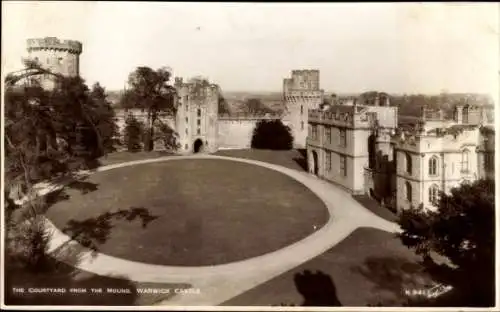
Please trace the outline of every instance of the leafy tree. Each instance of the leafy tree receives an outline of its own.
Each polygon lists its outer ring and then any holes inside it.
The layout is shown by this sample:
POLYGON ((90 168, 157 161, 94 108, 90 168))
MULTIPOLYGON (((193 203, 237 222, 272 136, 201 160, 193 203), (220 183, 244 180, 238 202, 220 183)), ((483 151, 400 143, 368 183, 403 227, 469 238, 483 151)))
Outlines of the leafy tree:
POLYGON ((116 121, 115 112, 107 98, 105 90, 97 81, 92 87, 90 93, 90 97, 92 100, 93 107, 95 111, 93 115, 99 117, 94 121, 99 132, 102 146, 102 154, 104 154, 116 151, 116 148, 119 143, 118 136, 119 138, 119 130, 116 121))
POLYGON ((26 61, 24 70, 8 74, 5 80, 4 106, 5 174, 6 255, 12 262, 30 267, 41 268, 47 246, 48 234, 40 216, 47 204, 44 198, 37 196, 34 186, 39 182, 63 176, 78 177, 74 174, 81 169, 90 169, 98 165, 98 158, 107 152, 106 143, 112 131, 105 131, 113 121, 111 114, 102 112, 108 109, 97 87, 91 92, 80 77, 67 77, 51 72, 32 61, 26 61), (40 77, 54 81, 53 88, 43 89, 40 83, 40 77), (26 197, 30 200, 23 203, 15 201, 26 197))
POLYGON ((290 150, 293 146, 293 137, 291 133, 291 129, 287 126, 283 124, 281 120, 260 120, 256 125, 254 129, 251 144, 252 148, 262 149, 285 150, 290 150))
POLYGON ((171 77, 171 72, 166 68, 162 68, 155 70, 148 67, 137 67, 135 71, 130 74, 128 81, 129 88, 126 100, 135 104, 136 107, 144 109, 147 113, 147 124, 146 126, 148 131, 147 135, 146 150, 151 151, 154 147, 154 136, 155 124, 158 119, 161 112, 174 115, 176 110, 175 99, 175 88, 168 84, 171 77))
POLYGON ((131 114, 126 117, 124 132, 124 144, 129 152, 136 152, 142 150, 142 145, 144 130, 144 124, 139 121, 131 114))
POLYGON ((177 134, 174 129, 173 129, 167 124, 159 120, 155 126, 156 128, 155 132, 156 136, 154 139, 155 142, 161 142, 166 150, 174 151, 178 149, 180 145, 178 142, 178 138, 177 134))
POLYGON ((263 115, 269 113, 274 113, 274 111, 268 107, 264 104, 263 104, 261 100, 257 98, 251 98, 247 100, 246 101, 243 106, 243 111, 247 113, 247 114, 256 115, 263 115))
POLYGON ((471 184, 465 184, 451 190, 451 194, 441 194, 436 211, 424 210, 420 208, 414 208, 403 211, 399 221, 403 231, 400 235, 401 240, 406 246, 415 250, 417 254, 422 255, 427 263, 433 263, 431 252, 445 257, 450 260, 453 266, 446 268, 448 272, 447 280, 455 289, 453 298, 461 302, 451 302, 455 305, 482 306, 490 306, 494 304, 494 281, 495 271, 494 266, 495 226, 495 193, 493 180, 478 180, 471 184))

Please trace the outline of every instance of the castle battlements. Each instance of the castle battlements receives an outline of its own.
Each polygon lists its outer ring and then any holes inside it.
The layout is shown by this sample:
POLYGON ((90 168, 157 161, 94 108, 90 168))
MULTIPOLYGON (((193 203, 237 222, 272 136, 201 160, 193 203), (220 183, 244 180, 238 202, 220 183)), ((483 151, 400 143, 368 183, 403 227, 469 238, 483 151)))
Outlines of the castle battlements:
POLYGON ((240 113, 237 113, 233 114, 222 114, 218 116, 219 120, 227 120, 240 121, 244 121, 267 120, 271 120, 282 119, 284 115, 280 114, 256 114, 240 113))
POLYGON ((414 132, 405 132, 401 131, 394 135, 391 141, 400 149, 416 152, 416 153, 429 152, 441 150, 457 151, 467 146, 471 146, 475 147, 478 141, 478 137, 480 134, 480 127, 475 125, 455 125, 445 128, 438 128, 425 132, 412 131, 414 132))
POLYGON ((309 110, 308 119, 309 117, 309 122, 314 123, 329 124, 342 127, 355 128, 369 128, 373 127, 376 118, 376 114, 360 107, 354 106, 340 106, 334 107, 327 111, 323 111, 318 109, 314 110, 309 110))
POLYGON ((72 40, 61 40, 55 37, 46 37, 44 38, 35 38, 27 40, 27 46, 28 52, 44 50, 48 50, 67 51, 74 54, 82 54, 82 43, 78 41, 72 40))

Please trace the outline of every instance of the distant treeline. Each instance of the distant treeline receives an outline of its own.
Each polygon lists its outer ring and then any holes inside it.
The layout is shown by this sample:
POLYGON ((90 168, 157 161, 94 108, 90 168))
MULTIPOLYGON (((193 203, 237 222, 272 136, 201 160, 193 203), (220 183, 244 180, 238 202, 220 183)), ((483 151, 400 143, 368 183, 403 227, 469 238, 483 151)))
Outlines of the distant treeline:
MULTIPOLYGON (((358 101, 372 101, 378 92, 381 103, 384 103, 385 97, 389 96, 391 106, 397 106, 399 115, 415 116, 419 116, 423 107, 433 110, 442 109, 446 117, 451 117, 453 113, 454 107, 458 104, 470 104, 493 107, 493 98, 483 94, 461 93, 445 93, 436 95, 410 94, 397 95, 374 91, 370 91, 356 95, 350 96, 358 98, 358 101)), ((274 94, 266 94, 262 97, 257 94, 246 94, 245 98, 237 101, 228 93, 229 101, 221 94, 219 101, 219 114, 226 114, 238 113, 257 114, 276 113, 284 110, 284 102, 281 107, 277 107, 276 103, 282 101, 281 94, 277 92, 274 94), (267 104, 269 101, 272 105, 267 104)), ((128 107, 133 106, 133 103, 128 103, 127 98, 123 91, 108 92, 108 99, 112 102, 114 107, 128 107)), ((325 94, 325 103, 332 104, 332 94, 325 94)), ((342 94, 336 98, 343 98, 342 94)))

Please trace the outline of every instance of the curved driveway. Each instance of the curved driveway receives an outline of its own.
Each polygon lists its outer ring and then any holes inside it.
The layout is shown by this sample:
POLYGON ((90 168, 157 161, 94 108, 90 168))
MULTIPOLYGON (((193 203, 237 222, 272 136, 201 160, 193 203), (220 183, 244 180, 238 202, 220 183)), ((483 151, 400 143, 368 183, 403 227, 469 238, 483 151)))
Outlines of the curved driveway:
MULTIPOLYGON (((359 227, 371 227, 395 233, 399 229, 397 225, 379 217, 367 210, 344 191, 327 182, 309 174, 280 166, 263 162, 245 159, 210 155, 200 155, 198 156, 169 156, 158 158, 135 161, 100 167, 95 172, 101 172, 123 167, 149 163, 187 159, 218 159, 242 162, 261 166, 281 172, 302 183, 323 200, 329 211, 330 217, 327 223, 320 229, 309 236, 280 250, 246 260, 220 265, 197 267, 164 266, 141 263, 118 258, 99 253, 93 256, 90 251, 78 245, 78 249, 83 250, 81 260, 76 266, 80 269, 95 273, 99 275, 120 275, 137 282, 178 283, 189 283, 194 288, 199 288, 201 293, 196 295, 178 295, 160 304, 189 306, 202 305, 217 305, 297 266, 323 253, 341 241, 359 227)), ((62 245, 68 243, 77 244, 47 220, 53 234, 49 251, 53 251, 62 245)), ((46 193, 60 186, 53 186, 40 191, 46 193)), ((64 257, 60 257, 60 261, 65 261, 64 257)))

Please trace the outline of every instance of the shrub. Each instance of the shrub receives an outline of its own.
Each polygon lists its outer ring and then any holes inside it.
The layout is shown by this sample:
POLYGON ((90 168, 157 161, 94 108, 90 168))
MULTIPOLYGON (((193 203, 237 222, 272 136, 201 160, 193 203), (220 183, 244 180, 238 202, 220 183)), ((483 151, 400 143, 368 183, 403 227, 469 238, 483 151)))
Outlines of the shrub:
POLYGON ((274 120, 270 121, 262 120, 257 123, 253 133, 251 144, 251 148, 261 149, 284 150, 290 150, 293 146, 293 137, 291 133, 291 129, 287 126, 283 124, 281 120, 274 120))

